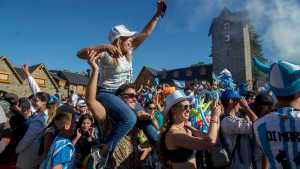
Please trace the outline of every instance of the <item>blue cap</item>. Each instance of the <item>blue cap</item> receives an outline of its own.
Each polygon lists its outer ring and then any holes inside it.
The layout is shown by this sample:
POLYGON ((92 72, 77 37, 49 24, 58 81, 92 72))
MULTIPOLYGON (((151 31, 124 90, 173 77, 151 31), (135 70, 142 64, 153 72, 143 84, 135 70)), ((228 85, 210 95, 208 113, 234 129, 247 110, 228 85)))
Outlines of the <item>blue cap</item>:
POLYGON ((236 99, 240 99, 243 97, 239 94, 240 93, 234 90, 227 90, 223 92, 221 96, 221 101, 224 101, 232 99, 232 100, 236 99))

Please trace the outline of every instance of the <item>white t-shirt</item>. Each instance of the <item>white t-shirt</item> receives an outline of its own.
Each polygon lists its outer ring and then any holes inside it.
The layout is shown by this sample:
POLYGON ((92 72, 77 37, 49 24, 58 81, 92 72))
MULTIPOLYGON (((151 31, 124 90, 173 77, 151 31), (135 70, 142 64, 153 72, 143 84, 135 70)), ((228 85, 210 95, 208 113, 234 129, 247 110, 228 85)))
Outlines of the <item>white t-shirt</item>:
POLYGON ((73 93, 71 97, 72 105, 75 107, 79 98, 79 96, 78 95, 74 93, 74 95, 73 93))
POLYGON ((294 109, 290 107, 286 107, 284 108, 278 109, 278 112, 273 112, 266 115, 254 123, 254 131, 256 139, 270 164, 271 169, 283 168, 283 169, 287 168, 292 169, 300 168, 300 111, 294 111, 294 109))
POLYGON ((133 72, 132 63, 127 60, 126 56, 121 56, 117 59, 117 63, 115 64, 111 63, 115 60, 106 52, 102 52, 101 57, 99 63, 99 70, 100 68, 99 75, 99 84, 101 88, 107 89, 111 89, 115 90, 119 88, 122 85, 128 83, 132 83, 133 81, 133 72))
POLYGON ((228 168, 233 169, 253 169, 252 165, 255 145, 254 144, 253 132, 252 128, 252 122, 245 118, 241 118, 236 116, 225 116, 221 122, 221 128, 224 138, 224 140, 229 150, 229 152, 233 152, 235 145, 236 147, 238 135, 240 135, 240 141, 239 145, 237 145, 236 149, 233 155, 232 162, 231 166, 228 168))

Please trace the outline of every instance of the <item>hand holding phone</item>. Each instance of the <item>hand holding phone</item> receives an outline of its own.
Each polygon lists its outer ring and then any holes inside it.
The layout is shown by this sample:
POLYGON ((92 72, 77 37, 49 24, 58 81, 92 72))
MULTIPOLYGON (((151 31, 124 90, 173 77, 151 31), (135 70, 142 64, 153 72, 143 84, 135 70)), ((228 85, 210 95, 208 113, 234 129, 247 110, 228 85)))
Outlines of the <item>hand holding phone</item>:
POLYGON ((164 0, 160 0, 156 1, 158 2, 158 7, 157 12, 159 16, 163 17, 166 11, 167 7, 167 6, 164 0))

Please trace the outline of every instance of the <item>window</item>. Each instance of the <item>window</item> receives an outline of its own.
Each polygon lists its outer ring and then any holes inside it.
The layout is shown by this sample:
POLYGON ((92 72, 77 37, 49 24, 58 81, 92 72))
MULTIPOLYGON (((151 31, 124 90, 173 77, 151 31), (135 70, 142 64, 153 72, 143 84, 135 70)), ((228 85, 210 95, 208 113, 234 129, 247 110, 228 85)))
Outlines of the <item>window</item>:
POLYGON ((179 76, 179 72, 178 71, 174 71, 173 73, 173 77, 176 78, 180 77, 179 76))
POLYGON ((84 87, 80 85, 78 85, 76 86, 76 90, 78 93, 82 93, 84 91, 84 87))
POLYGON ((225 42, 229 42, 230 40, 230 34, 225 34, 224 42, 225 40, 225 42))
POLYGON ((200 72, 199 70, 200 75, 206 75, 207 73, 207 72, 206 68, 200 68, 200 72))
POLYGON ((223 26, 224 26, 224 41, 226 42, 230 42, 230 38, 231 40, 230 35, 230 23, 229 22, 225 22, 223 26))
POLYGON ((192 75, 192 70, 188 69, 188 71, 187 69, 185 73, 187 77, 191 77, 192 75))
POLYGON ((225 22, 224 25, 224 29, 225 31, 229 31, 230 29, 230 23, 229 22, 225 22))
POLYGON ((67 82, 63 80, 59 80, 59 86, 60 88, 64 88, 66 83, 67 82))
POLYGON ((35 79, 37 83, 40 87, 46 87, 46 80, 42 78, 35 78, 35 79))
POLYGON ((0 83, 9 83, 9 74, 8 73, 0 72, 0 83))
POLYGON ((84 95, 85 93, 85 87, 81 85, 77 85, 75 88, 76 93, 78 93, 80 95, 84 95))
POLYGON ((161 77, 162 79, 166 79, 167 77, 167 72, 165 70, 163 73, 162 71, 161 77))

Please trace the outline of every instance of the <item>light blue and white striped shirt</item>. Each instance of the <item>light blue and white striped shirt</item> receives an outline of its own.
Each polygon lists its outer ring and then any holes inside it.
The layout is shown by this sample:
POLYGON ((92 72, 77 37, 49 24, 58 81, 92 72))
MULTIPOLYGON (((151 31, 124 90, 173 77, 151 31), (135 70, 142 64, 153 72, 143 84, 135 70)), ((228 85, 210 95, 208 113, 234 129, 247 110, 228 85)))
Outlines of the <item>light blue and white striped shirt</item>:
POLYGON ((269 165, 271 169, 283 168, 284 169, 300 169, 300 111, 295 111, 292 107, 279 108, 277 113, 276 111, 266 115, 254 123, 254 131, 256 138, 270 165, 269 165))

